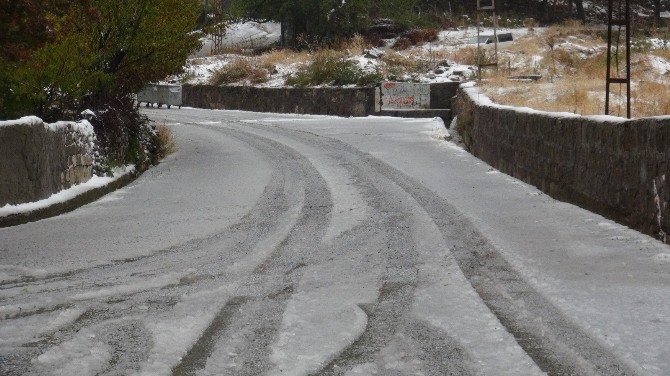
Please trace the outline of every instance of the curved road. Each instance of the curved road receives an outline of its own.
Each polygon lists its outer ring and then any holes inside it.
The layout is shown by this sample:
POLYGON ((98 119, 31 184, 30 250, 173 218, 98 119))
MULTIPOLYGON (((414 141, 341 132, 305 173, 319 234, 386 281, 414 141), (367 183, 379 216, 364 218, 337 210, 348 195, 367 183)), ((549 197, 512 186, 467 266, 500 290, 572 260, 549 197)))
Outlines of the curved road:
POLYGON ((541 375, 670 375, 670 251, 666 245, 582 209, 555 201, 535 189, 494 170, 441 137, 441 122, 384 118, 349 119, 184 109, 146 111, 151 118, 168 124, 178 137, 179 151, 128 186, 74 212, 51 219, 0 230, 0 375, 541 375))

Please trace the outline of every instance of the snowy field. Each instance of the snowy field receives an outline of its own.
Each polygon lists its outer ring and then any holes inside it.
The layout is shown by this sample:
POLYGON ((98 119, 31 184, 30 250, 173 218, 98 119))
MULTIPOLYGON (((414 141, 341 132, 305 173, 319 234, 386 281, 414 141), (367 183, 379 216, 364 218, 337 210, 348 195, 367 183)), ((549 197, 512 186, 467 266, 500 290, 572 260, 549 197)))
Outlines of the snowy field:
MULTIPOLYGON (((529 107, 547 111, 570 112, 586 115, 603 113, 604 62, 605 42, 602 38, 602 26, 583 27, 576 24, 567 23, 549 27, 499 28, 498 34, 513 34, 513 41, 499 43, 498 52, 499 70, 485 69, 482 84, 486 92, 494 101, 509 105, 529 107), (508 79, 518 77, 538 77, 533 81, 508 79)), ((399 38, 385 40, 382 47, 372 47, 355 38, 334 52, 355 63, 360 71, 367 74, 381 74, 384 80, 428 83, 451 81, 467 81, 476 77, 476 27, 438 31, 436 40, 401 49, 393 48, 399 38)), ((225 82, 229 85, 265 87, 281 87, 287 85, 287 80, 303 70, 318 56, 319 52, 297 52, 277 49, 260 54, 249 53, 249 48, 254 45, 268 47, 279 40, 280 32, 278 25, 249 23, 232 25, 224 40, 224 48, 220 54, 211 54, 211 40, 206 39, 201 54, 188 60, 184 74, 169 80, 195 84, 211 84, 217 73, 228 70, 235 64, 246 66, 249 73, 225 82), (202 53, 209 48, 210 53, 202 53)), ((633 70, 634 110, 636 117, 670 114, 670 91, 665 89, 670 81, 670 40, 659 34, 634 40, 633 70)), ((484 46, 483 62, 492 61, 494 53, 492 43, 484 46)), ((612 101, 620 109, 623 98, 617 92, 612 101)), ((492 28, 481 28, 480 35, 493 35, 492 28)), ((621 56, 619 70, 623 69, 621 56)))

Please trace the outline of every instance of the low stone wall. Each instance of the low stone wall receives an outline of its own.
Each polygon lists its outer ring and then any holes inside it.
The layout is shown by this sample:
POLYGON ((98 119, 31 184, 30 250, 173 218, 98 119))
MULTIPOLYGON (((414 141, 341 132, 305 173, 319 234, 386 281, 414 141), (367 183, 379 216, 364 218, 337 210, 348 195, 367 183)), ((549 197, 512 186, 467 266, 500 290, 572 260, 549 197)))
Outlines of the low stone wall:
POLYGON ((221 109, 263 112, 309 114, 333 115, 342 116, 365 116, 376 112, 376 88, 372 87, 368 88, 264 88, 236 86, 183 85, 182 96, 184 106, 211 109, 221 109))
POLYGON ((35 201, 46 198, 59 191, 89 180, 92 176, 93 160, 91 154, 92 146, 95 138, 92 126, 88 122, 47 124, 37 117, 26 117, 19 120, 0 122, 0 207, 9 204, 17 204, 35 201))
MULTIPOLYGON (((264 88, 236 86, 183 85, 182 90, 183 106, 210 109, 242 110, 246 111, 284 113, 313 114, 344 116, 363 116, 379 114, 381 101, 379 87, 356 88, 264 88)), ((431 109, 451 109, 451 99, 455 96, 459 86, 458 82, 430 83, 430 97, 431 109)), ((451 120, 446 116, 445 121, 451 120)), ((421 116, 420 111, 416 116, 421 116)))
POLYGON ((608 117, 585 117, 529 111, 491 104, 486 98, 481 99, 476 88, 461 88, 456 103, 458 126, 468 150, 497 169, 531 184, 555 198, 576 204, 668 242, 666 236, 670 231, 670 169, 670 118, 649 118, 626 121, 608 117))

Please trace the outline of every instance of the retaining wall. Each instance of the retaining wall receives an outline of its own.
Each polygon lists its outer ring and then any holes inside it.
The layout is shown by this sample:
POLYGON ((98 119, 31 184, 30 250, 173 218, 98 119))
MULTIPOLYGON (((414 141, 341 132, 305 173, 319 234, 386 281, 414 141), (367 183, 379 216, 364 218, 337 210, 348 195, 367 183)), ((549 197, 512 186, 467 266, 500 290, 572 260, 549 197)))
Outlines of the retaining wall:
MULTIPOLYGON (((379 114, 381 101, 379 88, 374 87, 360 88, 264 88, 237 86, 183 85, 182 90, 183 106, 210 109, 219 109, 282 113, 314 114, 344 116, 363 116, 379 114)), ((454 82, 430 84, 430 97, 431 109, 451 109, 451 101, 458 89, 460 83, 454 82)), ((420 117, 426 115, 419 111, 415 114, 420 117)), ((445 121, 450 121, 447 115, 445 121)))
POLYGON ((375 92, 377 89, 373 87, 367 88, 264 88, 236 86, 183 85, 182 96, 184 106, 211 109, 220 109, 282 113, 313 114, 347 116, 365 116, 376 112, 375 92))
POLYGON ((0 207, 9 204, 16 204, 35 201, 46 198, 59 191, 89 180, 92 176, 93 159, 91 155, 92 146, 95 138, 92 126, 88 122, 74 123, 63 122, 52 124, 47 124, 37 117, 26 117, 19 120, 0 122, 0 207))
POLYGON ((576 204, 663 240, 670 231, 670 209, 667 204, 670 199, 670 118, 649 118, 626 121, 608 117, 585 117, 529 111, 491 104, 486 98, 481 99, 476 88, 460 88, 456 102, 458 126, 468 150, 497 169, 533 185, 555 198, 576 204))

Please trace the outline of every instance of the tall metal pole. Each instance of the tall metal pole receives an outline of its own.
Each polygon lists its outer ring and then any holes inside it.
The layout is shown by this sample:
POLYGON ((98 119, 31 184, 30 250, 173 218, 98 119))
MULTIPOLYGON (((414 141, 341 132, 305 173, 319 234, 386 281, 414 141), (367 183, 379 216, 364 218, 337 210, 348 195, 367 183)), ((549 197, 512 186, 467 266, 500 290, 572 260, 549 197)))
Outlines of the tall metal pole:
MULTIPOLYGON (((626 117, 632 118, 631 97, 631 28, 630 5, 629 0, 622 0, 618 0, 619 10, 617 19, 614 18, 614 0, 608 0, 608 29, 607 56, 606 79, 605 115, 609 115, 611 105, 610 96, 611 84, 626 84, 626 117), (612 46, 613 42, 612 31, 613 26, 618 26, 619 30, 617 35, 619 40, 622 26, 626 28, 626 60, 625 77, 620 77, 617 70, 616 77, 612 77, 612 72, 611 68, 612 60, 612 46), (625 10, 622 15, 621 7, 622 1, 624 1, 625 10)), ((619 56, 618 51, 619 41, 617 41, 617 53, 616 58, 618 63, 619 56)))
POLYGON ((627 83, 626 81, 627 89, 627 118, 632 118, 631 99, 631 23, 630 4, 629 0, 625 0, 626 14, 626 73, 627 83))
POLYGON ((610 114, 610 91, 611 83, 610 79, 611 75, 611 66, 612 32, 613 8, 613 0, 608 0, 608 21, 607 44, 607 50, 606 83, 605 112, 606 116, 610 114))

